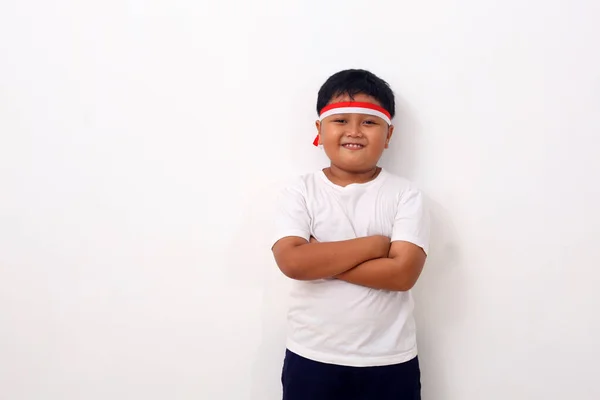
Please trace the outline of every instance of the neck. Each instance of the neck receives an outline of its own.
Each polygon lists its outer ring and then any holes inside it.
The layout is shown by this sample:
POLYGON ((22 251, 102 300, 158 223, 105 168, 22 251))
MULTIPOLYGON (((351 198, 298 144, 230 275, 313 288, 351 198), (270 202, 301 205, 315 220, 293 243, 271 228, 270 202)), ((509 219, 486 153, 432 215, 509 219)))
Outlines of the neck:
POLYGON ((382 168, 375 166, 367 171, 353 172, 344 170, 332 164, 330 167, 323 170, 327 177, 334 183, 341 186, 344 186, 355 183, 365 183, 370 181, 376 178, 380 172, 382 168))

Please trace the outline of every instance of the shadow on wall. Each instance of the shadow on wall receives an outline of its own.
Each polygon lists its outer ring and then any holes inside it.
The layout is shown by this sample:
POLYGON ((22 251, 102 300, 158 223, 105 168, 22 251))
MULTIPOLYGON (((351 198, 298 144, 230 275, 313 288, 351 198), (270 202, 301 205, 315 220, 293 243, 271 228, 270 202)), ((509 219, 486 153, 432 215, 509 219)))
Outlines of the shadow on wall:
MULTIPOLYGON (((425 268, 413 292, 415 299, 415 317, 417 324, 420 360, 422 368, 423 398, 443 398, 443 394, 447 392, 444 371, 439 367, 445 363, 437 362, 446 352, 444 348, 446 341, 439 340, 452 331, 453 326, 459 323, 464 315, 465 293, 457 290, 464 278, 459 268, 459 252, 457 232, 449 213, 440 202, 435 201, 425 194, 427 205, 431 218, 431 228, 430 249, 425 268)), ((423 132, 414 113, 405 99, 397 97, 397 112, 395 132, 390 147, 384 154, 382 165, 391 172, 407 178, 412 181, 416 178, 415 173, 419 161, 417 155, 428 151, 425 149, 417 149, 419 135, 423 132)))
POLYGON ((420 361, 422 370, 423 398, 443 398, 451 383, 447 381, 445 371, 440 368, 448 363, 438 362, 448 354, 447 344, 452 342, 454 327, 460 324, 465 314, 465 293, 457 289, 464 285, 464 276, 459 267, 460 256, 457 233, 447 211, 438 203, 428 198, 428 206, 431 217, 431 229, 430 250, 424 270, 413 292, 415 300, 415 317, 417 325, 417 335, 420 361))

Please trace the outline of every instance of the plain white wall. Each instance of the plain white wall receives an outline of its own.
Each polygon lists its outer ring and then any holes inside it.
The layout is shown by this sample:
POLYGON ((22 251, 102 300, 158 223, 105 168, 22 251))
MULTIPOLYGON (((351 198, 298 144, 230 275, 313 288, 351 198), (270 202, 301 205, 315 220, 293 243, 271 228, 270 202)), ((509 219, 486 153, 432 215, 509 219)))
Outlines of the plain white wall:
POLYGON ((600 307, 600 210, 600 54, 598 50, 600 7, 598 1, 327 1, 205 1, 179 0, 79 1, 5 0, 0 5, 0 399, 189 399, 274 400, 280 397, 279 375, 283 352, 287 280, 278 272, 269 251, 270 213, 274 188, 286 178, 325 166, 324 154, 313 147, 316 92, 328 75, 350 66, 370 69, 389 81, 398 95, 397 136, 382 165, 415 181, 429 196, 434 221, 431 257, 415 291, 425 400, 599 399, 600 307))

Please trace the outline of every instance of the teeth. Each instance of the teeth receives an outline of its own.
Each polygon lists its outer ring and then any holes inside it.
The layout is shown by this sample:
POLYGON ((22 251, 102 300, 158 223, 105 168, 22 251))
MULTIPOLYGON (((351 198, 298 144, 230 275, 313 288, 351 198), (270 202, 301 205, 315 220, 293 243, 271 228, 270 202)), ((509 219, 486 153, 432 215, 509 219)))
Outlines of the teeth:
POLYGON ((363 146, 359 144, 345 144, 342 146, 346 147, 353 148, 362 148, 363 146))

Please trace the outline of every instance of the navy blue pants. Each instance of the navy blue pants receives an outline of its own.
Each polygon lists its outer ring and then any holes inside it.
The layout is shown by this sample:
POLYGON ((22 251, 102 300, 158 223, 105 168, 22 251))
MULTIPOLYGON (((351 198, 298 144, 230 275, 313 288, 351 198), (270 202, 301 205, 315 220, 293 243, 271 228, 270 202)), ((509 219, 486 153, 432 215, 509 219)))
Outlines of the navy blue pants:
POLYGON ((326 364, 307 359, 287 350, 282 371, 283 400, 421 400, 420 371, 418 357, 404 363, 386 366, 370 367, 354 367, 326 364))

